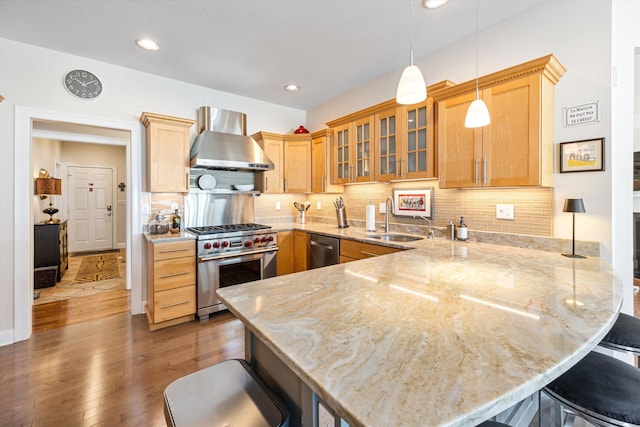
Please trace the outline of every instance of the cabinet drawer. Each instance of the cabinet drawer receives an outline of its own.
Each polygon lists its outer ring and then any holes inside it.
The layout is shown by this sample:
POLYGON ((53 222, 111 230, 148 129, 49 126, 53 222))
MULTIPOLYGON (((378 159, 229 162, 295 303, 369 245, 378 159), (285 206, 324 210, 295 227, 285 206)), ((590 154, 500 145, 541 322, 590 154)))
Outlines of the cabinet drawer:
POLYGON ((179 241, 167 243, 157 243, 153 244, 154 258, 155 261, 183 257, 191 256, 195 258, 195 241, 191 240, 179 241))
POLYGON ((194 285, 196 282, 196 274, 195 257, 185 257, 154 262, 154 291, 162 291, 188 285, 194 285))
POLYGON ((340 255, 343 257, 347 257, 355 259, 362 259, 401 251, 404 249, 401 249, 366 243, 351 240, 343 239, 340 244, 340 255))
POLYGON ((154 293, 154 323, 162 322, 168 320, 192 314, 196 312, 196 292, 195 285, 182 287, 154 293))

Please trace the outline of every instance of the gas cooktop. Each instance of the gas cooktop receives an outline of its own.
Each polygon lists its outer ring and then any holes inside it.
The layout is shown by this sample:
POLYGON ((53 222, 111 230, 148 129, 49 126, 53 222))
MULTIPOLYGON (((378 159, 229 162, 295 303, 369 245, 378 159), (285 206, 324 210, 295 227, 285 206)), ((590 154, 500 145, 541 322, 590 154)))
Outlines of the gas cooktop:
POLYGON ((244 224, 216 225, 208 226, 190 227, 186 230, 197 235, 206 235, 227 233, 236 232, 252 231, 266 229, 270 229, 270 226, 252 223, 246 223, 244 224))

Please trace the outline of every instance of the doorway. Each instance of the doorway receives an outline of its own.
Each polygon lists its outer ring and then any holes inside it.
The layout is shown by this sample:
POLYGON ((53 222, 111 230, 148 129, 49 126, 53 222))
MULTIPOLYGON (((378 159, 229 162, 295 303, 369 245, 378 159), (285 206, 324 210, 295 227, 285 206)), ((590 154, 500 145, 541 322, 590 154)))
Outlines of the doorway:
MULTIPOLYGON (((42 129, 33 125, 39 122, 53 126, 72 126, 86 131, 82 138, 68 140, 99 143, 109 140, 113 142, 113 133, 126 133, 126 186, 137 191, 127 191, 126 201, 126 280, 131 289, 131 298, 130 310, 131 314, 139 314, 143 313, 142 290, 142 272, 143 238, 141 230, 140 205, 141 169, 131 166, 141 164, 142 151, 141 146, 141 125, 137 122, 124 122, 28 108, 15 107, 15 168, 16 172, 15 191, 15 236, 25 236, 24 239, 14 239, 14 341, 29 339, 32 330, 33 278, 33 230, 34 226, 33 201, 32 138, 40 136, 42 129), (96 131, 101 131, 102 135, 96 136, 96 131)), ((114 145, 123 145, 121 140, 114 145)))

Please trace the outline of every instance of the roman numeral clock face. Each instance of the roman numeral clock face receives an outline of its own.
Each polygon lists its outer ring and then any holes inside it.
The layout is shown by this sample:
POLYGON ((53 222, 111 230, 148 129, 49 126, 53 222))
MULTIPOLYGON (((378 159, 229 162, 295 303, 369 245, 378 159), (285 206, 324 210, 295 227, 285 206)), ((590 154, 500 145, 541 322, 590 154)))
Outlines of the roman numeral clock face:
POLYGON ((100 95, 102 91, 102 84, 96 75, 90 72, 83 70, 73 70, 66 74, 64 81, 65 88, 73 95, 81 99, 94 99, 100 95))

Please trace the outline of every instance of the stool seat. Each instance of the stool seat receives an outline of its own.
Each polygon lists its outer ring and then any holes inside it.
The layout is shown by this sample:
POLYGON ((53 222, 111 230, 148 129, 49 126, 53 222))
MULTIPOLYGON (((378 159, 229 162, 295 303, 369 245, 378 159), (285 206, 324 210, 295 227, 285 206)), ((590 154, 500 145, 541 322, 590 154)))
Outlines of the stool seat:
POLYGON ((218 364, 178 379, 167 386, 164 392, 166 422, 169 427, 216 427, 233 426, 278 427, 289 425, 288 411, 280 401, 254 372, 246 361, 233 359, 218 364))
POLYGON ((479 427, 510 427, 506 424, 494 421, 486 421, 476 426, 479 427))
POLYGON ((618 318, 611 329, 599 344, 600 346, 615 350, 640 354, 640 319, 624 313, 620 313, 618 318))
POLYGON ((595 352, 592 352, 565 373, 548 385, 544 391, 564 405, 590 417, 610 425, 623 426, 640 426, 640 369, 609 356, 595 352))

